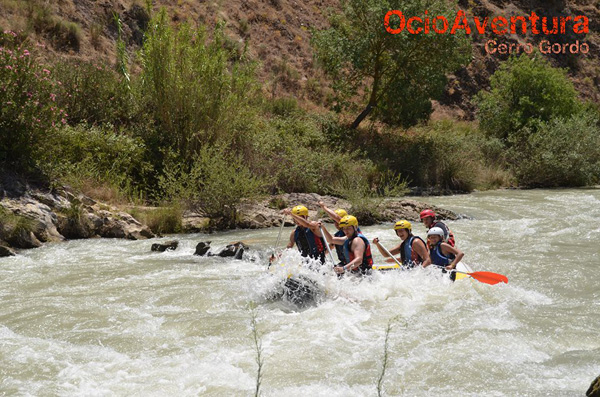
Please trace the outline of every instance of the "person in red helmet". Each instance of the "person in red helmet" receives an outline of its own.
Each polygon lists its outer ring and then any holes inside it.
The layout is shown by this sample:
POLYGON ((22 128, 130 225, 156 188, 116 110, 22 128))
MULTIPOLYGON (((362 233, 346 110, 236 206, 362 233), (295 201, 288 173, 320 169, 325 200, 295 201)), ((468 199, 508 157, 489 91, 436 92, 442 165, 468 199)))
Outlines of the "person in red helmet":
POLYGON ((450 229, 441 221, 435 221, 436 215, 434 211, 430 209, 425 209, 420 214, 420 218, 424 225, 428 230, 434 227, 440 227, 444 232, 444 241, 453 247, 455 246, 455 240, 454 235, 450 229))

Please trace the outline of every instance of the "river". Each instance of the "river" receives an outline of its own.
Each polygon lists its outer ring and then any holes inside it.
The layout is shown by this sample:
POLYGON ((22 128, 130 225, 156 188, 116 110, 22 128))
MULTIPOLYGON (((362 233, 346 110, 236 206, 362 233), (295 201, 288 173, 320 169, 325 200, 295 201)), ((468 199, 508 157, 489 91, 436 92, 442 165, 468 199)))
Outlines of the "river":
MULTIPOLYGON (((448 223, 473 270, 497 272, 508 276, 509 284, 488 285, 472 280, 450 281, 434 271, 389 272, 361 281, 279 265, 268 271, 262 258, 277 240, 278 229, 236 231, 209 235, 179 235, 180 246, 175 252, 150 253, 151 241, 98 239, 51 243, 0 261, 0 395, 51 396, 254 396, 257 367, 251 320, 254 314, 263 358, 261 393, 265 396, 375 396, 384 358, 385 331, 388 324, 387 364, 381 387, 386 396, 581 396, 600 371, 600 248, 600 189, 574 190, 507 190, 423 199, 470 217, 448 223), (271 299, 288 273, 306 273, 323 291, 316 305, 299 308, 284 300, 271 299), (257 250, 241 261, 193 256, 196 243, 210 239, 214 248, 241 239, 257 250)), ((388 248, 399 242, 389 224, 362 228, 369 239, 378 236, 388 248)), ((281 262, 295 265, 299 255, 291 250, 283 255, 281 262)), ((426 229, 417 223, 414 230, 423 237, 426 229)))

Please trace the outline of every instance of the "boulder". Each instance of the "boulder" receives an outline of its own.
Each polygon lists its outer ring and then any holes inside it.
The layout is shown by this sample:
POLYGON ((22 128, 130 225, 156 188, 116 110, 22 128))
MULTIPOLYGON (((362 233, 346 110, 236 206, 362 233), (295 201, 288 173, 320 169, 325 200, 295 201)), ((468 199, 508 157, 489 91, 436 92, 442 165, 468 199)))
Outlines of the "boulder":
POLYGON ((210 249, 210 241, 206 242, 201 242, 197 244, 196 249, 194 255, 198 255, 203 256, 207 254, 210 249))
POLYGON ((600 376, 598 376, 591 384, 589 388, 586 392, 586 397, 600 397, 600 376))
POLYGON ((247 245, 240 241, 241 242, 237 242, 227 245, 226 247, 216 254, 216 256, 225 257, 234 257, 234 259, 241 260, 243 255, 244 251, 250 249, 247 245))
POLYGON ((93 219, 93 223, 100 226, 93 231, 101 237, 114 238, 124 238, 134 240, 145 239, 155 237, 154 233, 150 230, 148 226, 143 225, 130 215, 123 212, 114 213, 106 210, 100 210, 95 213, 100 219, 93 219))
POLYGON ((0 257, 2 257, 15 256, 16 254, 12 249, 2 244, 0 244, 0 257))
POLYGON ((3 238, 11 247, 27 249, 40 247, 42 244, 37 238, 34 233, 26 229, 22 228, 23 229, 13 230, 9 235, 3 235, 3 238))
MULTIPOLYGON (((324 196, 314 193, 288 193, 279 195, 257 202, 242 202, 237 208, 239 219, 238 226, 242 228, 248 228, 253 229, 280 226, 282 217, 281 212, 282 208, 289 208, 298 205, 305 205, 309 210, 309 220, 317 220, 321 218, 327 220, 328 218, 321 210, 318 204, 322 200, 328 208, 349 208, 350 204, 345 200, 331 196, 324 196)), ((285 226, 294 226, 290 216, 285 217, 285 226)))
POLYGON ((381 212, 385 221, 394 222, 403 219, 408 220, 412 222, 416 221, 420 221, 420 212, 426 209, 432 209, 436 214, 436 219, 441 220, 455 220, 461 217, 454 212, 413 200, 409 199, 404 199, 402 200, 385 200, 381 207, 381 212))
POLYGON ((177 240, 171 240, 173 241, 168 241, 161 243, 156 243, 152 244, 151 249, 151 251, 164 252, 168 250, 174 250, 178 247, 178 243, 179 244, 177 240))

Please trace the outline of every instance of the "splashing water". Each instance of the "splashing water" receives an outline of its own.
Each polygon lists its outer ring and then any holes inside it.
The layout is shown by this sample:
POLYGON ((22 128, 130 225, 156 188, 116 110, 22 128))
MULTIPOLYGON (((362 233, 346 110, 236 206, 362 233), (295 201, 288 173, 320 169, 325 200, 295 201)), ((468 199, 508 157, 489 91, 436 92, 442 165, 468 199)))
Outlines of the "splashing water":
MULTIPOLYGON (((151 242, 99 239, 51 244, 0 261, 0 394, 109 396, 116 395, 253 395, 256 382, 256 353, 252 339, 250 305, 256 306, 264 362, 261 392, 269 396, 375 396, 383 359, 384 333, 390 318, 399 318, 389 335, 387 369, 382 385, 386 395, 429 396, 582 395, 600 371, 597 358, 600 353, 599 287, 599 249, 600 190, 501 191, 428 199, 432 202, 471 217, 448 223, 471 268, 508 275, 509 284, 487 285, 469 279, 453 283, 434 269, 379 273, 363 280, 352 277, 336 278, 328 264, 314 272, 298 266, 301 257, 293 250, 285 251, 276 264, 268 269, 266 259, 278 235, 277 229, 177 236, 181 244, 175 252, 150 253, 151 242), (255 250, 241 261, 192 255, 196 242, 208 239, 217 247, 242 239, 255 250), (288 277, 310 280, 316 299, 302 308, 281 297, 288 277)), ((369 240, 378 237, 389 249, 399 243, 389 224, 362 228, 369 240)), ((425 236, 424 226, 415 224, 415 233, 425 236)), ((381 256, 374 250, 376 262, 381 263, 381 256)))

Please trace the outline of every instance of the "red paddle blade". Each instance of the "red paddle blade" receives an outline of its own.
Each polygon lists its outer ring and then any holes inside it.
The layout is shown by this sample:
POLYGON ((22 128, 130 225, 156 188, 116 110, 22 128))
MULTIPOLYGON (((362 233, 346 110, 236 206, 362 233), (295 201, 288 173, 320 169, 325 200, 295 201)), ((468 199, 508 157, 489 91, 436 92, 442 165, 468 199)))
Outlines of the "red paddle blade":
POLYGON ((483 271, 478 272, 474 272, 470 273, 466 273, 473 278, 483 283, 494 285, 501 282, 508 283, 508 278, 505 276, 500 274, 489 272, 483 271))

